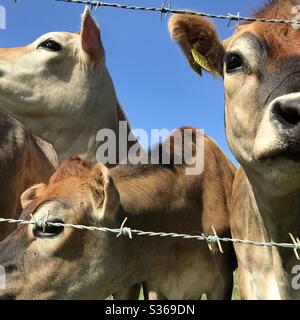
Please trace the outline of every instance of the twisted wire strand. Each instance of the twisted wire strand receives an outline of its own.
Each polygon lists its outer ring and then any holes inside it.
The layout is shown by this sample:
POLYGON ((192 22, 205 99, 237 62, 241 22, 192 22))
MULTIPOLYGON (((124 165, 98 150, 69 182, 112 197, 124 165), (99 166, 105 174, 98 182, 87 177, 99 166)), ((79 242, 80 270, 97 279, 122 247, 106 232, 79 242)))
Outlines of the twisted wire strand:
POLYGON ((54 1, 63 2, 81 4, 89 5, 89 6, 98 8, 99 7, 109 7, 130 10, 150 11, 155 12, 159 12, 166 15, 170 13, 177 14, 181 14, 194 15, 216 19, 226 20, 233 21, 242 21, 255 22, 270 23, 289 24, 296 25, 300 25, 300 24, 297 20, 271 19, 248 17, 241 16, 239 13, 236 15, 229 14, 225 15, 212 14, 203 12, 198 12, 187 10, 176 9, 172 9, 169 4, 169 7, 165 7, 165 1, 161 7, 145 7, 141 6, 127 5, 115 3, 111 3, 99 1, 83 0, 56 0, 54 1))
MULTIPOLYGON (((106 232, 119 235, 128 236, 132 235, 148 237, 176 238, 179 239, 190 240, 205 241, 209 243, 217 243, 221 242, 237 244, 248 245, 260 247, 278 247, 291 249, 296 250, 300 250, 300 243, 287 243, 265 242, 257 242, 249 240, 234 239, 228 238, 224 238, 216 236, 200 235, 193 235, 173 233, 159 232, 145 231, 128 228, 123 226, 117 229, 112 229, 104 227, 100 227, 59 223, 55 223, 44 221, 45 225, 60 227, 68 228, 72 228, 80 230, 97 231, 102 232, 106 232)), ((9 219, 0 218, 0 223, 5 223, 25 225, 37 225, 37 222, 34 221, 9 219)))

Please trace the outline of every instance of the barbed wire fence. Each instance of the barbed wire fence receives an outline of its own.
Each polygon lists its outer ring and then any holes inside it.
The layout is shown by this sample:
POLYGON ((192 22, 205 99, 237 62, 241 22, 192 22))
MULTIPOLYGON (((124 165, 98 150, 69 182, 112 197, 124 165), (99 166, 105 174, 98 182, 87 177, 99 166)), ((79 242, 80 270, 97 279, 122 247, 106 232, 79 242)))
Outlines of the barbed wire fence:
MULTIPOLYGON (((46 231, 46 227, 50 226, 68 228, 73 228, 79 230, 95 231, 115 234, 118 236, 116 237, 125 236, 133 240, 133 236, 151 237, 172 238, 187 240, 206 241, 211 251, 212 249, 212 244, 217 244, 220 252, 223 252, 221 243, 227 243, 273 248, 271 247, 290 249, 294 250, 297 259, 300 260, 299 252, 300 248, 300 242, 299 238, 295 238, 291 233, 289 235, 293 243, 259 242, 249 240, 245 240, 219 237, 212 225, 212 228, 214 235, 207 235, 203 234, 199 235, 193 235, 173 233, 146 231, 138 230, 127 227, 125 225, 127 217, 123 222, 119 229, 112 229, 104 227, 100 227, 59 223, 55 223, 45 220, 40 226, 32 215, 32 220, 21 220, 0 218, 0 223, 4 223, 24 225, 33 225, 37 227, 42 227, 44 232, 46 231)), ((160 7, 147 7, 104 2, 100 1, 82 0, 53 0, 58 2, 62 2, 87 5, 93 8, 108 7, 119 9, 154 12, 160 13, 162 19, 163 15, 167 16, 169 13, 178 14, 182 14, 200 16, 215 19, 228 20, 230 24, 233 20, 238 22, 242 21, 267 23, 290 24, 299 27, 300 23, 297 19, 289 20, 267 19, 241 16, 239 12, 235 15, 230 14, 224 15, 212 14, 208 13, 177 9, 172 9, 171 5, 173 1, 163 1, 162 6, 160 7)), ((23 0, 13 0, 16 2, 20 2, 23 0)))
POLYGON ((250 17, 241 16, 239 12, 235 15, 230 14, 224 15, 214 14, 189 10, 176 9, 172 9, 172 1, 164 1, 163 2, 161 7, 146 7, 142 6, 128 5, 116 3, 112 3, 100 1, 82 0, 54 0, 58 2, 63 2, 77 4, 84 4, 89 6, 93 8, 105 7, 109 7, 119 9, 154 12, 157 12, 161 14, 161 19, 163 15, 174 14, 178 14, 193 15, 205 17, 215 19, 228 20, 229 22, 234 21, 241 22, 239 21, 256 22, 269 23, 290 24, 300 26, 300 22, 296 18, 292 20, 278 19, 269 19, 250 17))
POLYGON ((24 225, 33 225, 43 229, 44 234, 47 226, 70 228, 81 230, 93 231, 110 233, 118 235, 116 237, 124 236, 128 237, 132 240, 134 235, 137 236, 150 237, 173 238, 187 240, 206 241, 211 251, 213 250, 211 244, 217 244, 220 252, 223 253, 223 249, 221 243, 228 243, 246 245, 261 247, 273 247, 290 249, 294 250, 297 259, 300 260, 298 250, 300 250, 300 242, 299 238, 295 238, 292 234, 289 234, 293 242, 293 243, 260 242, 254 241, 219 237, 212 225, 212 228, 214 235, 207 235, 203 234, 199 235, 193 235, 174 233, 158 232, 137 230, 125 226, 127 219, 126 217, 119 229, 113 229, 105 227, 100 227, 80 225, 59 223, 56 223, 45 220, 41 222, 34 221, 34 216, 31 216, 33 220, 21 220, 0 218, 0 223, 4 223, 24 225))

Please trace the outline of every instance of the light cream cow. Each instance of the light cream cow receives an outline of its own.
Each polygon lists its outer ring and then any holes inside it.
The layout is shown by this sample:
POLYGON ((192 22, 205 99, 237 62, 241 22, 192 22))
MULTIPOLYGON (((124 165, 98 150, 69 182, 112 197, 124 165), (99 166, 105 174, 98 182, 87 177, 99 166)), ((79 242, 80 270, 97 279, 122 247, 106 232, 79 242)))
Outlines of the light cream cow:
POLYGON ((61 161, 71 154, 78 154, 86 159, 95 159, 97 147, 102 143, 95 140, 98 130, 105 128, 114 130, 118 138, 119 132, 119 121, 126 121, 126 118, 118 102, 113 83, 105 63, 105 53, 100 37, 100 30, 92 18, 88 7, 82 16, 82 27, 80 33, 52 32, 43 35, 32 43, 24 47, 8 49, 0 49, 0 107, 22 122, 31 132, 49 142, 53 145, 61 161))

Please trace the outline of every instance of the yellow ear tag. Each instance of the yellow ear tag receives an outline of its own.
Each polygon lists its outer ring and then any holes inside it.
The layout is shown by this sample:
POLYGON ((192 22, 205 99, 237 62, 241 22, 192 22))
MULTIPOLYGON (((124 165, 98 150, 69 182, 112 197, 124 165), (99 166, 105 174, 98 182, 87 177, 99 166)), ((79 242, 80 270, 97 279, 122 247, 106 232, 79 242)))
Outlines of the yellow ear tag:
POLYGON ((195 46, 194 46, 191 52, 196 63, 203 68, 209 72, 211 72, 211 68, 210 68, 208 60, 197 50, 195 46))

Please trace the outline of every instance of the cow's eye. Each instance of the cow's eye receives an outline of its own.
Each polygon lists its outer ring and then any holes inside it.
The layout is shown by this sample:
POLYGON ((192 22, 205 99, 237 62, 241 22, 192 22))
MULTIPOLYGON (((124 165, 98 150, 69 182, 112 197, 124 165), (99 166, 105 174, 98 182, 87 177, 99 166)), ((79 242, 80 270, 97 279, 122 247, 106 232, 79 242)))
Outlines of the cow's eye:
POLYGON ((239 54, 235 53, 228 53, 225 58, 226 68, 226 72, 229 73, 233 72, 242 68, 244 64, 244 60, 243 59, 239 54))
POLYGON ((45 41, 40 44, 39 44, 37 48, 40 49, 40 48, 45 49, 51 51, 57 52, 61 50, 62 50, 62 46, 57 42, 53 40, 49 39, 45 41))
POLYGON ((45 227, 36 225, 33 229, 33 233, 35 237, 40 238, 53 238, 59 236, 64 231, 64 227, 59 225, 52 225, 55 224, 63 224, 63 221, 61 220, 55 219, 57 220, 49 220, 45 227))

